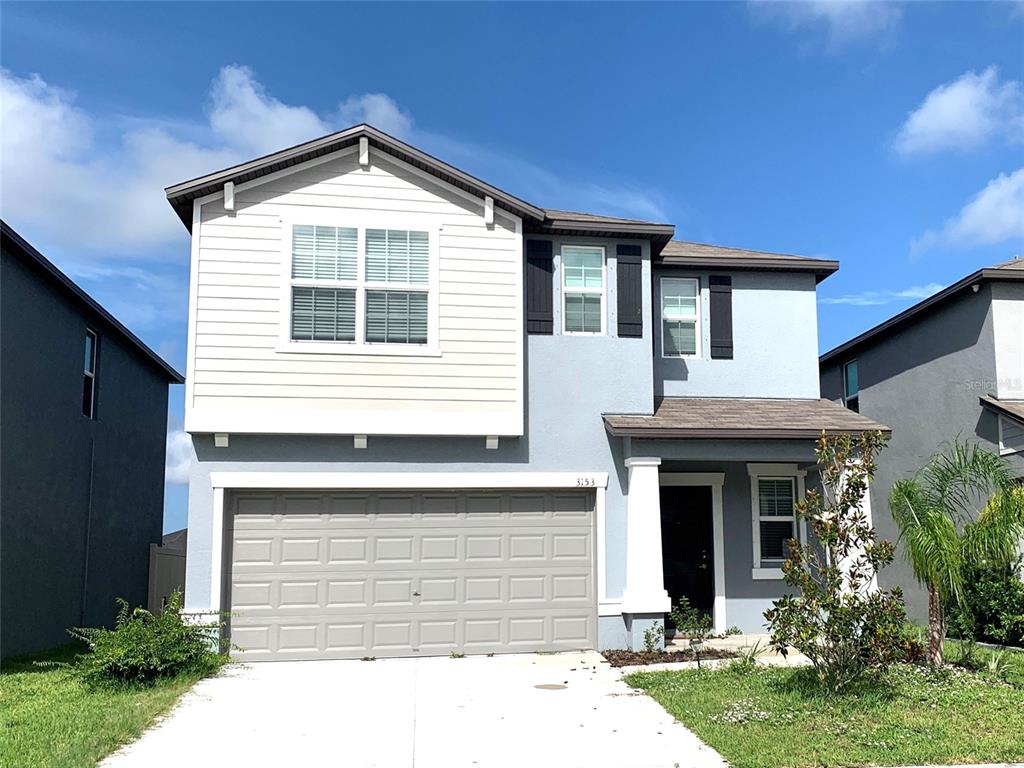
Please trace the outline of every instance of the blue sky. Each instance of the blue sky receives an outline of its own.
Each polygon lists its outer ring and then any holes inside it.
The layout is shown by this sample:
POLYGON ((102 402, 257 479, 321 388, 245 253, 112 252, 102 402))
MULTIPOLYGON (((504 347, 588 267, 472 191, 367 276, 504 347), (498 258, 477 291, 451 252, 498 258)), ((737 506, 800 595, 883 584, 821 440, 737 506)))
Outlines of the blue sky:
MULTIPOLYGON (((1024 253, 1024 3, 689 3, 685 4, 285 4, 3 3, 0 206, 8 221, 178 368, 184 371, 188 238, 163 198, 162 187, 365 119, 537 205, 671 221, 679 238, 839 259, 843 268, 819 287, 820 348, 826 350, 973 270, 1024 253)), ((187 446, 180 435, 183 388, 171 392, 167 530, 185 523, 187 446)))

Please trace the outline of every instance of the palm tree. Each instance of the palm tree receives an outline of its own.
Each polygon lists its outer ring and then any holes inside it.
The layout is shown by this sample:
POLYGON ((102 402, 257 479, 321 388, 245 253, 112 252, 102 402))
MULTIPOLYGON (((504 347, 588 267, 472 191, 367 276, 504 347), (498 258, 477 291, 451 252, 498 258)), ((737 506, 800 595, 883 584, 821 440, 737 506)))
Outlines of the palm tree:
POLYGON ((897 481, 890 491, 889 508, 897 525, 916 578, 928 591, 928 658, 933 665, 941 665, 946 628, 943 606, 964 603, 964 568, 971 564, 1001 565, 1013 561, 1018 543, 1024 535, 1024 490, 1016 488, 1006 459, 978 446, 956 442, 932 458, 914 477, 897 481))

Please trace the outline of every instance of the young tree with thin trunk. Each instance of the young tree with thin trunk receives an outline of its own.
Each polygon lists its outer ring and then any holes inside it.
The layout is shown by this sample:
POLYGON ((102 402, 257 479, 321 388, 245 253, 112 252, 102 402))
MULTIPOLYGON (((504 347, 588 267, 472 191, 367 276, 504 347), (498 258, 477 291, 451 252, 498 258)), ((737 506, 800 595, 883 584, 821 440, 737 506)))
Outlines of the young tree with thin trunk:
POLYGON ((1013 561, 1018 544, 1024 536, 1024 491, 1015 486, 1008 463, 1004 458, 977 445, 956 442, 934 456, 914 477, 897 481, 892 487, 889 498, 890 511, 901 532, 900 538, 917 580, 928 591, 928 659, 934 665, 942 665, 946 626, 944 607, 954 604, 963 605, 965 570, 971 564, 1005 565, 1013 561))

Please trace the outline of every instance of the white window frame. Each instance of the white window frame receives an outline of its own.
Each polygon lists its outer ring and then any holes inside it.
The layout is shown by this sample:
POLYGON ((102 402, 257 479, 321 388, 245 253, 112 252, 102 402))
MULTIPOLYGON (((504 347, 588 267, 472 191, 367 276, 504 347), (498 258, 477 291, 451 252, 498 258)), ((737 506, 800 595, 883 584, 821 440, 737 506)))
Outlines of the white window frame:
POLYGON ((845 362, 841 367, 842 402, 845 407, 850 408, 849 401, 855 399, 858 413, 859 411, 859 399, 860 385, 859 362, 858 358, 854 358, 845 362), (848 394, 848 389, 847 385, 848 381, 847 374, 847 370, 851 365, 857 367, 857 392, 851 395, 848 394))
POLYGON ((560 284, 561 288, 561 329, 562 335, 573 336, 599 336, 606 335, 607 329, 607 305, 608 271, 607 249, 604 245, 581 243, 562 243, 559 249, 559 270, 561 274, 560 284), (601 289, 581 287, 575 287, 567 288, 565 283, 566 273, 564 258, 566 250, 575 248, 590 249, 600 249, 602 256, 602 285, 601 289), (597 332, 587 331, 570 331, 566 329, 566 298, 568 294, 600 295, 600 310, 601 330, 597 332))
POLYGON ((658 311, 661 345, 661 357, 669 359, 690 359, 702 357, 702 306, 701 281, 699 277, 683 276, 662 276, 659 281, 658 311), (695 287, 695 352, 691 354, 667 354, 665 343, 664 292, 665 284, 672 282, 686 282, 693 283, 695 287))
POLYGON ((356 214, 324 211, 313 214, 305 213, 292 219, 281 219, 281 279, 282 287, 279 337, 277 351, 288 353, 304 353, 440 357, 439 340, 439 245, 441 229, 434 220, 412 215, 398 215, 367 212, 356 214), (297 225, 310 225, 354 228, 357 232, 357 267, 355 280, 329 280, 292 277, 292 256, 293 228, 297 225), (295 340, 291 338, 292 316, 292 287, 349 288, 355 290, 355 341, 295 340), (366 233, 367 229, 384 229, 428 232, 428 283, 398 283, 366 280, 366 233), (415 344, 366 341, 366 291, 418 292, 427 294, 428 332, 426 344, 415 344))
POLYGON ((83 365, 83 377, 89 379, 90 393, 89 403, 90 407, 88 414, 83 411, 83 416, 91 420, 96 420, 96 404, 98 369, 98 354, 99 334, 91 328, 86 328, 86 339, 92 339, 91 350, 91 364, 92 370, 90 371, 86 365, 83 365))
POLYGON ((795 510, 795 504, 805 496, 806 471, 799 470, 795 464, 747 464, 750 481, 753 567, 751 576, 753 580, 782 580, 784 576, 781 567, 773 564, 765 565, 761 561, 760 534, 761 519, 778 522, 792 520, 793 524, 794 536, 798 541, 805 542, 807 538, 806 522, 798 520, 795 510), (763 480, 791 480, 794 485, 794 512, 792 516, 761 516, 759 500, 759 481, 763 480))

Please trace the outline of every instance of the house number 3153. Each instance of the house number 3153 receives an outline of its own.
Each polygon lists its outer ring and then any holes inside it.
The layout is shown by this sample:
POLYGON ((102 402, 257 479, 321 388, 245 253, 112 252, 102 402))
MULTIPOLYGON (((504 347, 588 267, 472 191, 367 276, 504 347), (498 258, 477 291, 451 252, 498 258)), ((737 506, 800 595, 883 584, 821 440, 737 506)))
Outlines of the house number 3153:
POLYGON ((580 476, 582 477, 577 477, 576 482, 576 487, 596 487, 596 480, 592 477, 580 476))

